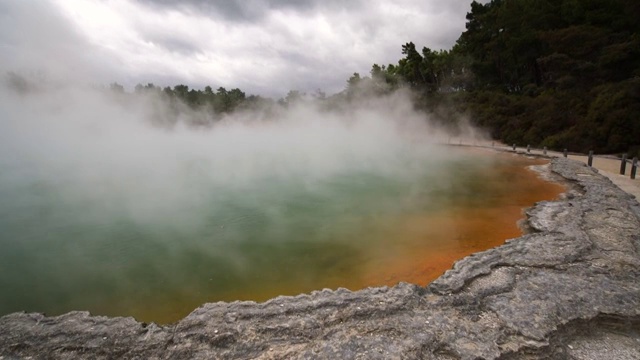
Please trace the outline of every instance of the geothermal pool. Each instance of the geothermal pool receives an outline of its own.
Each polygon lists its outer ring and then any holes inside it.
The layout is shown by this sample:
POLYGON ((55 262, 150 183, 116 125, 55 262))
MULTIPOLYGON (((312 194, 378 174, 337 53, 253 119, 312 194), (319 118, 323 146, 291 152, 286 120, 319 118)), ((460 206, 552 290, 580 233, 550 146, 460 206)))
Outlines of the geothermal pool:
POLYGON ((317 177, 302 165, 299 173, 278 169, 279 163, 259 162, 271 171, 260 170, 258 175, 247 173, 258 165, 237 162, 225 168, 224 181, 212 169, 221 164, 192 156, 172 160, 176 166, 164 172, 147 167, 132 167, 118 176, 109 176, 111 166, 80 167, 78 157, 72 165, 57 161, 55 167, 43 169, 50 161, 37 161, 27 155, 19 165, 6 160, 0 173, 0 316, 14 311, 41 312, 53 315, 73 310, 87 310, 99 315, 133 316, 140 320, 166 323, 178 320, 204 302, 247 300, 261 301, 280 295, 293 295, 318 289, 344 287, 354 290, 404 281, 425 285, 452 266, 453 261, 521 235, 516 222, 523 217, 521 210, 537 201, 555 198, 564 188, 542 180, 526 167, 543 162, 506 154, 445 147, 429 150, 441 155, 405 162, 400 158, 384 160, 395 165, 383 168, 361 164, 333 168, 317 177), (24 166, 29 158, 39 166, 24 166), (227 173, 242 166, 244 171, 227 173))

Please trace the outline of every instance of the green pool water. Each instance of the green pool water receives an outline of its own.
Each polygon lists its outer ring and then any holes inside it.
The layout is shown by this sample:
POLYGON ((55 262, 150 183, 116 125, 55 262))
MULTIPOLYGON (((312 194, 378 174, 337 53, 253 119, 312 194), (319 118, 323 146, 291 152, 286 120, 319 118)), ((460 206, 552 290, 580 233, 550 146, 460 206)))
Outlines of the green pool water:
POLYGON ((258 175, 247 177, 244 171, 233 177, 233 167, 225 166, 224 182, 217 177, 215 161, 198 159, 174 160, 171 169, 128 168, 113 174, 87 166, 42 168, 42 163, 5 163, 0 174, 0 315, 16 311, 41 312, 53 315, 73 310, 88 310, 95 314, 118 316, 134 316, 141 320, 165 323, 177 320, 204 302, 239 300, 264 300, 279 295, 292 295, 317 289, 343 287, 354 289, 377 283, 369 274, 371 267, 381 270, 388 258, 399 257, 417 247, 428 250, 431 245, 428 238, 406 240, 403 231, 405 218, 418 214, 422 217, 435 216, 455 208, 481 208, 509 204, 518 179, 500 169, 516 166, 524 172, 525 162, 518 158, 481 154, 439 146, 434 152, 445 154, 442 159, 426 157, 397 158, 386 168, 354 165, 316 176, 306 171, 260 171, 258 175))

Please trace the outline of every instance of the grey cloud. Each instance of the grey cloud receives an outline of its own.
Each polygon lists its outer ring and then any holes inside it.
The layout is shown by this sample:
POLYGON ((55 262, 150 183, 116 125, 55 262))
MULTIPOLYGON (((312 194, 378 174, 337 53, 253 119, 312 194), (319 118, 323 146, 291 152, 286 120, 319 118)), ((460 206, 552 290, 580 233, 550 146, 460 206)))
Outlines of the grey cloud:
POLYGON ((27 74, 39 74, 50 81, 61 81, 70 82, 90 79, 94 81, 104 81, 107 77, 104 70, 116 64, 106 64, 102 53, 84 40, 58 10, 50 4, 44 1, 20 1, 0 0, 0 72, 17 72, 27 74))
MULTIPOLYGON (((464 29, 464 15, 469 11, 471 0, 422 0, 389 2, 334 0, 249 0, 245 1, 167 0, 126 0, 137 5, 135 14, 119 13, 128 25, 130 39, 116 39, 112 48, 101 47, 99 38, 90 42, 86 32, 63 14, 61 7, 51 0, 32 0, 28 1, 0 0, 0 72, 26 69, 45 70, 61 73, 62 78, 77 76, 98 83, 121 82, 129 88, 137 83, 153 83, 164 86, 182 83, 194 87, 210 86, 239 87, 245 92, 277 97, 283 96, 290 89, 311 92, 319 88, 328 93, 342 91, 348 78, 354 71, 366 76, 373 63, 383 64, 396 63, 401 56, 401 45, 409 41, 436 50, 450 48, 464 29), (388 13, 380 3, 401 9, 400 14, 388 13), (143 42, 155 44, 154 51, 147 54, 143 42), (326 22, 328 27, 315 29, 312 21, 326 22), (163 19, 174 19, 170 26, 162 26, 163 19), (313 25, 301 31, 296 23, 313 25), (216 34, 206 33, 213 22, 216 34), (180 12, 180 16, 174 17, 172 11, 180 12)), ((103 4, 110 4, 105 0, 94 0, 103 4)))
POLYGON ((177 1, 173 0, 136 0, 138 3, 159 9, 166 10, 176 10, 188 12, 195 12, 232 21, 241 21, 254 20, 261 17, 261 13, 266 9, 265 3, 253 1, 242 2, 232 1, 218 1, 196 0, 177 1))
POLYGON ((353 1, 331 0, 258 0, 236 1, 202 0, 134 0, 139 3, 150 6, 162 9, 171 9, 192 12, 197 12, 206 14, 214 17, 223 18, 230 21, 257 21, 264 17, 269 11, 278 10, 289 10, 303 13, 312 12, 317 10, 338 9, 353 9, 359 7, 366 2, 359 0, 353 1))
MULTIPOLYGON (((462 11, 470 11, 471 0, 448 0, 446 1, 434 1, 428 2, 428 8, 435 13, 439 14, 444 13, 459 13, 462 11)), ((480 0, 479 2, 485 3, 490 0, 480 0)))
POLYGON ((169 35, 170 36, 165 36, 158 34, 149 34, 145 37, 147 41, 149 41, 171 52, 178 53, 182 55, 188 56, 197 54, 201 52, 200 47, 196 44, 186 39, 176 37, 169 35))

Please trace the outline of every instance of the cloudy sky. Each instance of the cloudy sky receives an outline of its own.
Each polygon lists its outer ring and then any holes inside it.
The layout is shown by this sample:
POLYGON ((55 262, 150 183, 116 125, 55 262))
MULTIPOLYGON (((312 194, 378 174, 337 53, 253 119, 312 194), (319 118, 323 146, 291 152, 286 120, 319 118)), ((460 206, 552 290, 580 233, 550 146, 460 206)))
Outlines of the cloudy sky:
POLYGON ((242 0, 0 0, 0 69, 3 73, 13 71, 51 78, 103 84, 118 82, 130 89, 137 83, 153 83, 164 86, 182 83, 199 89, 205 86, 234 88, 238 87, 248 93, 274 97, 282 96, 292 89, 309 92, 321 89, 329 94, 342 90, 352 72, 367 74, 373 63, 383 64, 396 63, 401 56, 401 45, 411 40, 420 48, 449 49, 464 29, 465 17, 472 0, 242 0))

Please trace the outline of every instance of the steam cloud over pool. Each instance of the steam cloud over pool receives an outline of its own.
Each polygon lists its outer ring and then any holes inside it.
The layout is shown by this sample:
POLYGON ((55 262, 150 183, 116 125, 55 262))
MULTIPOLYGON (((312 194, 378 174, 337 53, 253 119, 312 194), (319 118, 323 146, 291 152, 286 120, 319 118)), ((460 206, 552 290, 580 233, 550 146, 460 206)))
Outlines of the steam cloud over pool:
MULTIPOLYGON (((309 104, 293 106, 275 116, 257 112, 243 113, 222 120, 211 127, 156 126, 164 105, 151 97, 125 104, 100 90, 65 88, 51 91, 45 89, 22 95, 3 89, 0 102, 0 270, 0 314, 21 310, 59 313, 75 309, 110 315, 133 315, 143 320, 174 321, 204 301, 243 299, 263 300, 278 294, 294 294, 324 287, 359 287, 386 283, 374 275, 418 248, 429 248, 425 233, 406 237, 407 219, 440 213, 453 206, 488 206, 509 194, 506 184, 474 189, 473 184, 502 161, 437 145, 437 131, 399 94, 338 111, 324 112, 309 104)), ((380 276, 396 280, 392 272, 380 276)))

